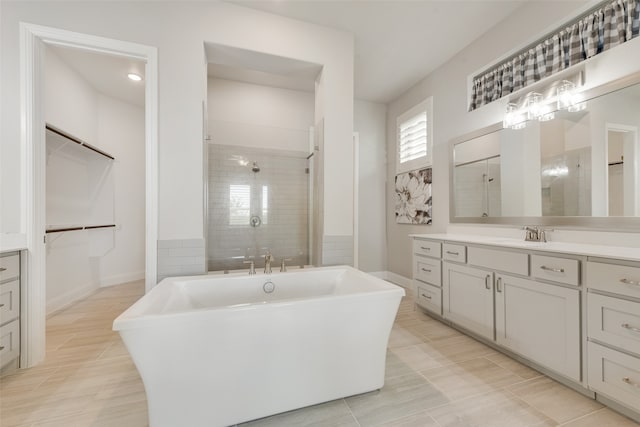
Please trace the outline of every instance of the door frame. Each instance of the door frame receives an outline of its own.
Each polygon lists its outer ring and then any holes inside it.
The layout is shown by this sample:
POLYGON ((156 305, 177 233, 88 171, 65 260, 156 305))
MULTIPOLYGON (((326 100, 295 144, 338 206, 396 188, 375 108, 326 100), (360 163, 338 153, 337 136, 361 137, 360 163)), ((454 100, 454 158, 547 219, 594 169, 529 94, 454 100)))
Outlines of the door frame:
POLYGON ((632 216, 637 215, 640 211, 640 199, 637 195, 638 188, 640 188, 640 172, 638 171, 640 164, 638 160, 640 149, 638 138, 638 126, 607 122, 605 124, 605 143, 604 152, 606 169, 605 170, 605 183, 604 188, 605 192, 605 196, 606 215, 609 215, 608 209, 609 197, 609 173, 608 168, 609 160, 608 156, 609 144, 609 133, 613 131, 629 134, 630 138, 626 138, 624 142, 623 148, 628 166, 626 174, 623 177, 625 185, 631 184, 632 190, 625 191, 624 198, 624 214, 632 216), (627 201, 628 197, 632 197, 632 202, 627 201))
POLYGON ((21 367, 31 367, 43 361, 45 356, 46 300, 46 250, 44 241, 46 214, 45 204, 46 184, 45 180, 46 172, 45 120, 43 106, 44 53, 46 44, 75 48, 98 53, 127 57, 145 61, 145 216, 145 288, 147 292, 156 284, 157 264, 158 212, 158 53, 155 47, 85 34, 27 23, 20 22, 20 103, 21 125, 20 137, 21 149, 21 206, 22 216, 21 231, 27 236, 26 267, 26 279, 23 279, 21 309, 21 367))

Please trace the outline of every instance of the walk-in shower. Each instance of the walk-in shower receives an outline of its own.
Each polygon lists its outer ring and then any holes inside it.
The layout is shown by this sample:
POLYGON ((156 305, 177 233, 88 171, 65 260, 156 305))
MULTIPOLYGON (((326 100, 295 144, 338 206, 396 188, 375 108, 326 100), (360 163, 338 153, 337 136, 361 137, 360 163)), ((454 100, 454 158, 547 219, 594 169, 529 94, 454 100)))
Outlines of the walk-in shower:
POLYGON ((243 262, 253 260, 257 268, 263 266, 265 254, 270 253, 279 265, 284 258, 288 266, 309 265, 309 166, 308 153, 292 151, 214 144, 208 144, 208 267, 209 271, 226 271, 249 268, 243 262))
POLYGON ((476 217, 499 216, 501 211, 501 174, 500 155, 487 158, 463 163, 455 165, 455 190, 456 216, 476 217))

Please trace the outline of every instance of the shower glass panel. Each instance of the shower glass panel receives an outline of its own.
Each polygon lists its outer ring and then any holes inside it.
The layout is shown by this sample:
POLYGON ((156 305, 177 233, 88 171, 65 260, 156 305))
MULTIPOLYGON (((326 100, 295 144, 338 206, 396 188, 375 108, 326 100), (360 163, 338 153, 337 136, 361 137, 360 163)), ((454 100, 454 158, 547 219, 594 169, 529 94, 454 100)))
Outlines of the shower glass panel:
POLYGON ((478 217, 499 216, 501 211, 501 183, 500 156, 493 157, 456 165, 455 178, 456 216, 478 217))
POLYGON ((228 271, 248 268, 244 261, 254 260, 257 268, 264 266, 264 255, 269 251, 275 259, 273 266, 279 265, 282 259, 291 259, 285 263, 291 266, 307 265, 309 261, 308 219, 309 215, 309 179, 307 153, 301 152, 212 144, 208 145, 208 201, 209 205, 208 244, 208 271, 228 271))

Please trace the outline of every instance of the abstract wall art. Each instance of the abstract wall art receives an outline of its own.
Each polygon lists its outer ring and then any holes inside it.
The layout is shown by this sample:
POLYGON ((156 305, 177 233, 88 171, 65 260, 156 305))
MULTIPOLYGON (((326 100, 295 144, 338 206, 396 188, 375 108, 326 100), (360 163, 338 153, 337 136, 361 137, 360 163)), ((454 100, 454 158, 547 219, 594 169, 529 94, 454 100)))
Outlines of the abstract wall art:
POLYGON ((432 224, 432 168, 426 168, 396 175, 395 180, 395 210, 396 222, 400 224, 432 224))

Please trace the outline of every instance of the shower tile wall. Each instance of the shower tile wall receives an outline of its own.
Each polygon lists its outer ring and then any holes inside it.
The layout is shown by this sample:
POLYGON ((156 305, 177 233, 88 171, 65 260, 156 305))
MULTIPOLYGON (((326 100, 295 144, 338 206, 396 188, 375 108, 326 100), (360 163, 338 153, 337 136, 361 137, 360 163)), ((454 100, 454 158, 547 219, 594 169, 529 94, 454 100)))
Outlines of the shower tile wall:
POLYGON ((209 144, 208 202, 209 214, 208 239, 208 271, 244 269, 249 267, 242 262, 254 257, 257 269, 264 266, 264 254, 269 250, 275 259, 273 266, 276 271, 283 258, 291 258, 287 265, 308 265, 308 204, 309 182, 307 153, 214 144, 209 144), (255 216, 262 222, 258 227, 251 226, 249 219, 255 216), (260 170, 253 173, 254 161, 260 170))

